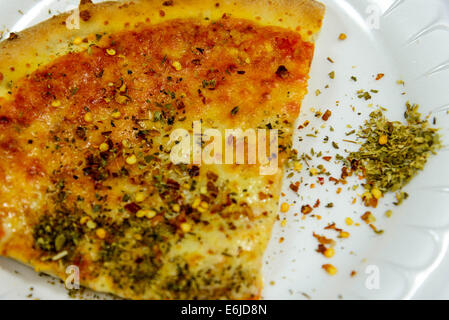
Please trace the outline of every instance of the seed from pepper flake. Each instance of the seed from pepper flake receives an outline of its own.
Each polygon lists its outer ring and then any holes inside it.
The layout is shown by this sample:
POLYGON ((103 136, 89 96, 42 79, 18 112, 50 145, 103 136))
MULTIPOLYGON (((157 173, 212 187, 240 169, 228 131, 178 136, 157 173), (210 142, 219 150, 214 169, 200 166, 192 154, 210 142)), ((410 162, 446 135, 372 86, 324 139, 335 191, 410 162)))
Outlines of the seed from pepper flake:
POLYGON ((116 51, 114 49, 110 48, 111 49, 106 49, 107 54, 112 56, 116 54, 116 51))
POLYGON ((109 150, 109 146, 108 144, 103 142, 103 143, 100 144, 99 149, 101 152, 104 152, 109 150))
POLYGON ((281 204, 281 212, 285 213, 288 212, 290 207, 288 203, 285 202, 281 204))
POLYGON ((333 276, 334 275, 337 273, 337 268, 335 267, 331 264, 323 264, 322 267, 328 274, 333 276))
POLYGON ((325 257, 330 258, 334 256, 335 252, 336 251, 332 248, 328 248, 323 252, 325 253, 323 253, 325 257))
POLYGON ((87 112, 84 116, 84 120, 87 122, 91 122, 93 121, 93 117, 91 112, 87 112))
POLYGON ((101 228, 100 228, 96 230, 96 234, 99 239, 104 239, 106 237, 106 233, 105 229, 101 228))
POLYGON ((339 40, 343 40, 347 39, 347 35, 345 33, 341 33, 339 36, 339 40))

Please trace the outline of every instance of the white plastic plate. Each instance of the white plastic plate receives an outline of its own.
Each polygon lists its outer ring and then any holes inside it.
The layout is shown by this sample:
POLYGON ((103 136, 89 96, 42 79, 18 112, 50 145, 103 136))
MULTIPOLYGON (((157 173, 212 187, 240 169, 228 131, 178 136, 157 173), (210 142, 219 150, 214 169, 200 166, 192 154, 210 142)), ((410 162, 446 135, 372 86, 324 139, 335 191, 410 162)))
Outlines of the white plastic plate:
MULTIPOLYGON (((449 283, 446 274, 449 269, 448 247, 449 243, 449 154, 445 148, 436 156, 431 158, 426 167, 405 189, 411 196, 401 207, 394 207, 392 195, 385 197, 377 209, 371 210, 377 219, 376 226, 385 231, 383 235, 377 235, 359 219, 366 210, 359 201, 353 206, 352 200, 361 189, 353 191, 344 187, 340 194, 335 193, 338 186, 328 182, 321 186, 304 171, 284 181, 282 201, 293 205, 288 213, 280 215, 280 221, 286 218, 286 224, 277 223, 266 255, 264 268, 265 284, 264 299, 422 299, 449 298, 449 283), (347 239, 337 240, 336 253, 332 259, 327 259, 316 252, 317 242, 312 233, 336 236, 334 231, 323 231, 324 227, 334 222, 352 235, 347 239), (300 209, 303 204, 314 204, 318 198, 322 205, 312 213, 322 216, 321 220, 314 218, 301 219, 300 209), (320 266, 329 262, 338 268, 337 275, 330 277, 320 266), (302 177, 303 181, 297 197, 288 187, 291 181, 297 181, 302 177), (345 226, 345 217, 350 217, 361 226, 345 226), (392 218, 386 218, 384 214, 390 208, 394 212, 392 218), (324 207, 329 201, 335 205, 331 209, 324 207), (316 183, 316 188, 306 187, 307 183, 316 183), (351 271, 356 271, 356 276, 350 277, 351 271)), ((318 41, 309 84, 309 93, 303 103, 298 125, 309 119, 310 125, 296 134, 294 145, 300 153, 313 150, 334 156, 337 152, 344 155, 346 150, 354 150, 356 145, 344 141, 346 132, 357 128, 377 106, 385 107, 390 120, 402 120, 406 102, 418 103, 422 113, 435 118, 446 147, 449 125, 449 89, 449 1, 443 0, 321 0, 327 7, 323 28, 318 41), (369 101, 358 99, 356 92, 360 90, 379 90, 369 101), (315 111, 332 110, 332 115, 322 128, 323 121, 314 117, 315 111), (344 41, 338 40, 339 33, 345 33, 349 37, 344 41), (320 129, 316 138, 308 137, 315 129, 320 129), (386 74, 380 81, 374 80, 379 73, 386 74), (331 141, 338 143, 339 150, 332 148, 331 141), (330 79, 328 73, 335 71, 335 79, 330 79), (323 144, 324 136, 329 136, 329 143, 323 144), (406 85, 398 85, 397 80, 403 80, 406 85), (351 76, 355 76, 358 82, 350 81, 351 76)), ((31 269, 6 258, 0 258, 0 298, 17 299, 67 299, 68 295, 62 284, 52 278, 39 276, 31 269)), ((4 38, 11 31, 19 31, 55 14, 75 8, 78 1, 60 0, 0 0, 0 28, 5 29, 4 38)), ((340 166, 331 162, 325 167, 339 177, 340 166)))

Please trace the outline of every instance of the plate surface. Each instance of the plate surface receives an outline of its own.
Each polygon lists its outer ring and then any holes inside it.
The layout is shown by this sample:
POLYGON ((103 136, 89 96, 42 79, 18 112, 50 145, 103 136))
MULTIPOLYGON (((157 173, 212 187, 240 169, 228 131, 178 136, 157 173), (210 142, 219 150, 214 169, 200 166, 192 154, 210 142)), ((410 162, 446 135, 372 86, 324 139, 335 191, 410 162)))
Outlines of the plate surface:
MULTIPOLYGON (((356 145, 342 141, 349 138, 344 133, 358 128, 376 106, 386 107, 389 120, 401 120, 407 101, 420 104, 420 112, 435 118, 442 135, 445 147, 405 189, 411 196, 401 207, 394 207, 392 196, 385 197, 378 208, 372 211, 377 218, 376 225, 385 231, 383 235, 376 235, 364 222, 359 226, 345 226, 344 219, 349 216, 356 222, 361 222, 360 217, 366 210, 359 202, 351 204, 357 193, 344 187, 341 193, 337 194, 337 187, 328 182, 311 190, 306 184, 316 183, 316 177, 309 177, 305 170, 284 181, 282 202, 292 204, 288 214, 280 214, 280 221, 285 219, 286 223, 277 223, 265 259, 264 272, 266 285, 263 296, 267 299, 411 299, 449 298, 449 282, 445 272, 449 269, 448 247, 449 243, 449 173, 448 164, 449 94, 449 2, 444 0, 321 0, 328 7, 323 28, 317 44, 309 85, 309 93, 303 103, 298 125, 307 120, 311 123, 306 129, 296 132, 294 146, 300 153, 309 152, 311 148, 326 155, 345 154, 345 150, 354 150, 356 145), (333 222, 352 234, 348 239, 337 240, 336 253, 331 260, 315 252, 318 243, 312 233, 332 235, 331 231, 322 229, 333 222), (321 216, 321 220, 309 217, 303 221, 300 212, 301 205, 314 204, 318 198, 322 205, 313 213, 321 216), (358 99, 356 92, 360 90, 379 90, 369 101, 358 99), (339 269, 337 275, 330 277, 320 267, 326 263, 331 263, 339 269), (332 110, 332 117, 325 123, 314 116, 315 112, 332 110), (287 187, 302 178, 298 196, 287 187), (392 208, 394 215, 386 219, 384 212, 392 208), (344 41, 338 40, 339 33, 345 33, 349 37, 344 41), (380 81, 374 80, 379 73, 386 74, 380 81), (338 143, 339 150, 332 148, 331 141, 338 143), (319 131, 315 138, 309 136, 315 129, 319 131), (335 71, 335 79, 330 79, 328 73, 335 71), (333 208, 325 208, 325 203, 334 203, 333 208), (327 135, 330 142, 324 145, 323 140, 327 135), (406 85, 398 85, 397 80, 403 80, 406 85), (354 277, 349 276, 353 270, 357 273, 354 277), (357 82, 351 80, 352 75, 357 78, 357 82)), ((8 259, 0 258, 0 298, 17 299, 31 298, 48 299, 68 299, 67 292, 59 281, 35 274, 31 269, 8 259)), ((75 8, 78 1, 60 0, 0 0, 0 25, 6 38, 8 31, 19 31, 55 14, 75 8)), ((335 176, 339 175, 340 166, 331 162, 325 166, 335 176)), ((311 166, 320 164, 312 161, 311 166)))

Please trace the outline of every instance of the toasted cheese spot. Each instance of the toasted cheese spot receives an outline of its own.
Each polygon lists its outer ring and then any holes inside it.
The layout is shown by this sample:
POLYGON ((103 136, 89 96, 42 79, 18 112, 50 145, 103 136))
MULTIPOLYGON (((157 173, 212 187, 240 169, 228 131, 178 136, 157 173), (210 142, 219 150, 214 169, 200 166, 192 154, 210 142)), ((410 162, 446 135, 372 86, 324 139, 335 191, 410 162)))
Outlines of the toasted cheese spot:
POLYGON ((82 20, 86 22, 91 18, 91 13, 87 10, 81 10, 79 14, 82 20))

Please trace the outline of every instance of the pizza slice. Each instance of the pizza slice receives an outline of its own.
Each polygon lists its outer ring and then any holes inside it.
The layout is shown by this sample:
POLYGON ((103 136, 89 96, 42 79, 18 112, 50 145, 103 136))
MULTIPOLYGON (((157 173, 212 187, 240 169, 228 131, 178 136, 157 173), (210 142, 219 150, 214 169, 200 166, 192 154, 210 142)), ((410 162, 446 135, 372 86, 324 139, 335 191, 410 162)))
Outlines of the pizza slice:
POLYGON ((262 260, 277 213, 283 165, 289 154, 293 125, 307 90, 307 80, 314 49, 313 41, 321 26, 325 7, 312 0, 213 0, 135 0, 128 2, 81 3, 78 10, 57 16, 36 26, 11 36, 0 45, 0 254, 30 265, 36 270, 65 279, 67 270, 77 268, 81 284, 92 289, 134 299, 260 299, 262 287, 262 260))

